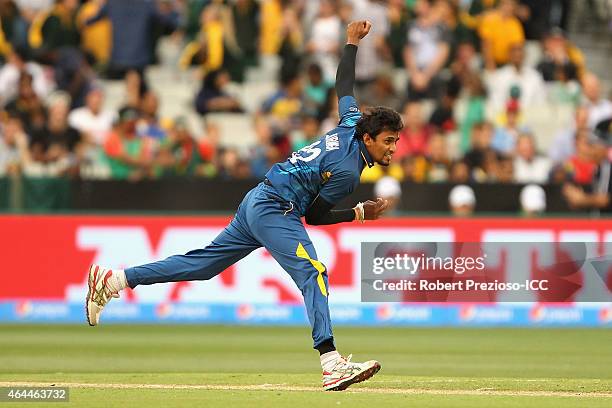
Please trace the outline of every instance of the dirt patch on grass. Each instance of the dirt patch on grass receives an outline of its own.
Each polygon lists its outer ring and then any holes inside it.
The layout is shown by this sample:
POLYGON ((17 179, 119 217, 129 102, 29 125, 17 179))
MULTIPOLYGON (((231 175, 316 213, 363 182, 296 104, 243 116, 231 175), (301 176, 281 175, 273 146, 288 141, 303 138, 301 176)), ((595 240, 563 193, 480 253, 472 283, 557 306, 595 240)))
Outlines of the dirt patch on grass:
MULTIPOLYGON (((118 384, 106 383, 42 382, 0 382, 0 387, 58 387, 104 389, 174 389, 197 390, 240 391, 278 391, 301 392, 322 392, 321 387, 295 386, 284 384, 239 385, 233 384, 207 384, 197 385, 175 384, 118 384)), ((376 388, 355 386, 343 392, 354 393, 405 394, 444 395, 493 396, 560 397, 595 398, 612 398, 612 392, 580 392, 558 391, 514 391, 490 389, 462 390, 453 390, 406 388, 376 388)))

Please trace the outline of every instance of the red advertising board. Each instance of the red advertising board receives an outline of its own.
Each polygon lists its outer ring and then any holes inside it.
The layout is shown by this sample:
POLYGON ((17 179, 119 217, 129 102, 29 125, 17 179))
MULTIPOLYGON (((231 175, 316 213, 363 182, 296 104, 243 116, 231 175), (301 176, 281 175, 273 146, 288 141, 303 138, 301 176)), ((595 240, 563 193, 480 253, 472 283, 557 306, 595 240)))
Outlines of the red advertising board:
MULTIPOLYGON (((148 262, 207 245, 228 222, 229 217, 181 216, 22 215, 0 215, 0 251, 2 262, 0 277, 0 300, 19 300, 23 299, 81 301, 86 287, 85 275, 89 264, 94 262, 116 268, 121 268, 148 262)), ((361 242, 496 242, 505 241, 542 242, 598 242, 600 255, 612 254, 612 220, 484 218, 472 219, 438 218, 389 218, 365 224, 350 223, 321 227, 307 227, 318 253, 318 258, 327 265, 334 302, 353 303, 360 301, 359 258, 361 242)), ((209 282, 188 282, 139 288, 128 294, 127 301, 157 302, 178 301, 192 301, 282 303, 298 302, 301 296, 290 279, 263 249, 252 254, 209 282)), ((608 274, 608 285, 612 290, 612 275, 608 274)))

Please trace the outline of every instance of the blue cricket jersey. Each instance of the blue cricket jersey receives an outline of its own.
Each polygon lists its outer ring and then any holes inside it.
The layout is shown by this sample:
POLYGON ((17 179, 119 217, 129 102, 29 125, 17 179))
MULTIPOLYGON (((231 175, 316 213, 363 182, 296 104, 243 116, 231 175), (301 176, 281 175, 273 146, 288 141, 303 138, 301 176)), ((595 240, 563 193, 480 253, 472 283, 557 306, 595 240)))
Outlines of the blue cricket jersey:
POLYGON ((275 164, 265 175, 282 199, 293 202, 299 215, 303 216, 314 200, 319 195, 327 202, 335 205, 342 199, 352 193, 359 183, 361 174, 366 164, 371 168, 374 164, 362 141, 354 137, 355 127, 361 116, 355 97, 345 96, 339 100, 339 110, 340 120, 338 126, 326 134, 317 141, 295 152, 286 161, 275 164))

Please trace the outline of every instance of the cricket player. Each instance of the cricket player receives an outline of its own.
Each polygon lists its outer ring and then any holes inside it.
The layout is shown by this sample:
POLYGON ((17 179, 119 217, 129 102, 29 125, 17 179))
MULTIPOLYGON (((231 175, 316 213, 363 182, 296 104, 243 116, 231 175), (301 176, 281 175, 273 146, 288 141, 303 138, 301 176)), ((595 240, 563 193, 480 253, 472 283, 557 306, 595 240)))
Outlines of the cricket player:
POLYGON ((399 132, 403 126, 399 113, 384 107, 374 108, 365 113, 360 112, 353 94, 356 55, 359 43, 370 31, 371 23, 367 21, 354 21, 347 26, 347 40, 337 72, 336 81, 340 118, 338 126, 314 143, 294 153, 284 162, 275 164, 268 172, 264 181, 247 193, 229 225, 206 248, 193 250, 184 255, 175 255, 163 260, 122 270, 108 269, 95 265, 90 266, 86 304, 87 319, 91 326, 97 325, 103 307, 124 288, 157 283, 211 279, 256 249, 264 246, 291 277, 302 293, 312 329, 314 348, 319 351, 323 374, 323 389, 328 390, 343 390, 352 384, 366 380, 378 372, 381 366, 377 361, 355 363, 341 356, 335 348, 328 305, 328 276, 326 268, 317 258, 317 254, 302 222, 302 216, 310 226, 377 219, 387 209, 387 202, 382 199, 360 203, 352 209, 334 210, 336 203, 353 192, 359 183, 362 169, 376 165, 388 166, 395 151, 399 132))

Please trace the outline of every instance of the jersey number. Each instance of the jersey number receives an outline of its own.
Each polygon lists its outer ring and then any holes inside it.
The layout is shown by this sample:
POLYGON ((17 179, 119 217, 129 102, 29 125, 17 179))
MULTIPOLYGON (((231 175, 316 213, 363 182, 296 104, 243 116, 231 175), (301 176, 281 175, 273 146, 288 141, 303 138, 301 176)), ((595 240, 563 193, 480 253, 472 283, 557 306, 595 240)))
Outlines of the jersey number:
POLYGON ((321 149, 315 146, 321 143, 320 139, 319 141, 315 142, 310 145, 304 147, 297 152, 293 152, 289 160, 292 164, 296 164, 298 160, 306 162, 312 161, 321 154, 321 149), (298 153, 303 153, 307 156, 302 156, 298 153))

